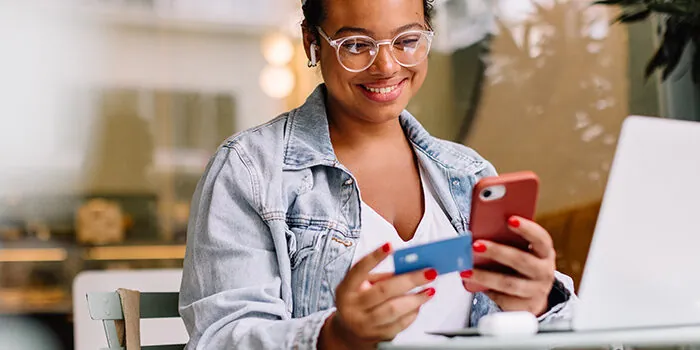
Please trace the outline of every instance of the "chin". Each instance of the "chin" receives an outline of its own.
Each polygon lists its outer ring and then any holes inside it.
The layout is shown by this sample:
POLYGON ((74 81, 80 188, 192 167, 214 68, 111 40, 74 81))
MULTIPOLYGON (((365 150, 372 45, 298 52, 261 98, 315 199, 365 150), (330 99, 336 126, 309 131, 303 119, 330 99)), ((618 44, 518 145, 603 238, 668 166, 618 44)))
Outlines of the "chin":
POLYGON ((406 107, 398 104, 393 106, 386 106, 378 108, 374 108, 364 111, 368 119, 374 122, 379 123, 387 122, 398 118, 401 113, 406 107))
POLYGON ((407 106, 412 96, 411 89, 404 89, 399 97, 392 101, 388 102, 379 102, 368 99, 364 96, 358 96, 356 106, 358 106, 358 114, 365 117, 363 119, 377 123, 386 122, 397 118, 407 106))

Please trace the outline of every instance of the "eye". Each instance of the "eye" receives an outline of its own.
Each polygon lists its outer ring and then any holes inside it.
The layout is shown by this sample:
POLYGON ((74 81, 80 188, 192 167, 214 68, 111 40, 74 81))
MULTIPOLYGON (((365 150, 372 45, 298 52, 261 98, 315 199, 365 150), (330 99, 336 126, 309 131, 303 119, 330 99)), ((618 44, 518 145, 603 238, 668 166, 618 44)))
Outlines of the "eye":
POLYGON ((395 48, 401 50, 415 50, 421 40, 421 35, 409 34, 399 37, 394 43, 395 48))
POLYGON ((372 44, 365 40, 359 39, 349 39, 342 43, 341 49, 349 53, 354 54, 360 54, 364 53, 368 51, 372 48, 372 44))

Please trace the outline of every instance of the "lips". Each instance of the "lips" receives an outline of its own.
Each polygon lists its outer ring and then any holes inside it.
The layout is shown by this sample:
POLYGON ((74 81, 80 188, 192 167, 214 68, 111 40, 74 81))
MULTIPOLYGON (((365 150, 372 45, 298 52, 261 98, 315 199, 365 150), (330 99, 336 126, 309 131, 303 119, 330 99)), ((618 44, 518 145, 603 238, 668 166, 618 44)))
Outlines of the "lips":
POLYGON ((363 87, 367 90, 374 93, 380 93, 385 94, 390 92, 398 88, 399 84, 395 84, 390 86, 377 88, 371 87, 365 86, 367 85, 360 85, 363 87))
POLYGON ((391 84, 379 84, 375 83, 369 84, 359 84, 358 86, 359 88, 367 98, 375 102, 391 102, 395 100, 400 96, 405 85, 408 79, 403 79, 397 83, 391 84))

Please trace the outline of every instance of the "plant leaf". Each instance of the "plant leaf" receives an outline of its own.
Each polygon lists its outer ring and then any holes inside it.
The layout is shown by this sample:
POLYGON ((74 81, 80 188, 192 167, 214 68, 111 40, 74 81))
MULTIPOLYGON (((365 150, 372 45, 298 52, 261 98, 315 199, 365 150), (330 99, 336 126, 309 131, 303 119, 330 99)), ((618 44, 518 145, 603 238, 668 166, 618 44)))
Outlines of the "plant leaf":
POLYGON ((594 1, 591 5, 620 5, 624 6, 625 5, 642 4, 646 4, 646 0, 596 0, 598 1, 594 1))
POLYGON ((633 13, 623 13, 618 16, 613 22, 630 23, 635 22, 647 19, 651 13, 651 10, 644 10, 639 12, 633 13))
POLYGON ((683 7, 679 5, 671 3, 656 3, 647 5, 649 9, 656 12, 669 14, 676 15, 689 15, 693 12, 688 8, 683 7))
POLYGON ((666 52, 663 47, 665 43, 661 43, 661 47, 659 47, 654 55, 650 60, 647 65, 645 69, 645 74, 644 76, 646 80, 652 75, 657 68, 661 67, 666 65, 668 61, 668 57, 666 56, 666 52))
POLYGON ((675 69, 678 64, 690 38, 692 28, 685 23, 680 19, 676 17, 669 17, 667 21, 666 32, 664 35, 664 45, 662 48, 666 50, 666 54, 668 58, 667 63, 662 76, 662 80, 666 80, 670 74, 675 69))
POLYGON ((599 1, 595 1, 590 5, 616 5, 620 4, 625 0, 597 0, 599 1))
POLYGON ((694 44, 696 49, 693 55, 692 62, 692 78, 694 83, 700 83, 700 49, 700 45, 700 36, 696 35, 692 36, 692 41, 694 44))

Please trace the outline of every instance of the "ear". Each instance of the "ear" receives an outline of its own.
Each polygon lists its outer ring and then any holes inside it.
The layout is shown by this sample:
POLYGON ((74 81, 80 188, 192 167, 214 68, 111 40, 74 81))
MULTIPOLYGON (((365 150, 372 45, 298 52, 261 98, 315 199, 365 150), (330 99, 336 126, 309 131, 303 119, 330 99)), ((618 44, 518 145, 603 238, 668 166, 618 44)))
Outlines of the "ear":
POLYGON ((319 45, 316 34, 309 29, 306 20, 304 20, 301 25, 302 32, 303 36, 303 42, 306 55, 307 59, 310 61, 315 58, 317 62, 320 55, 319 49, 319 45), (316 51, 313 57, 311 53, 314 48, 316 51))

